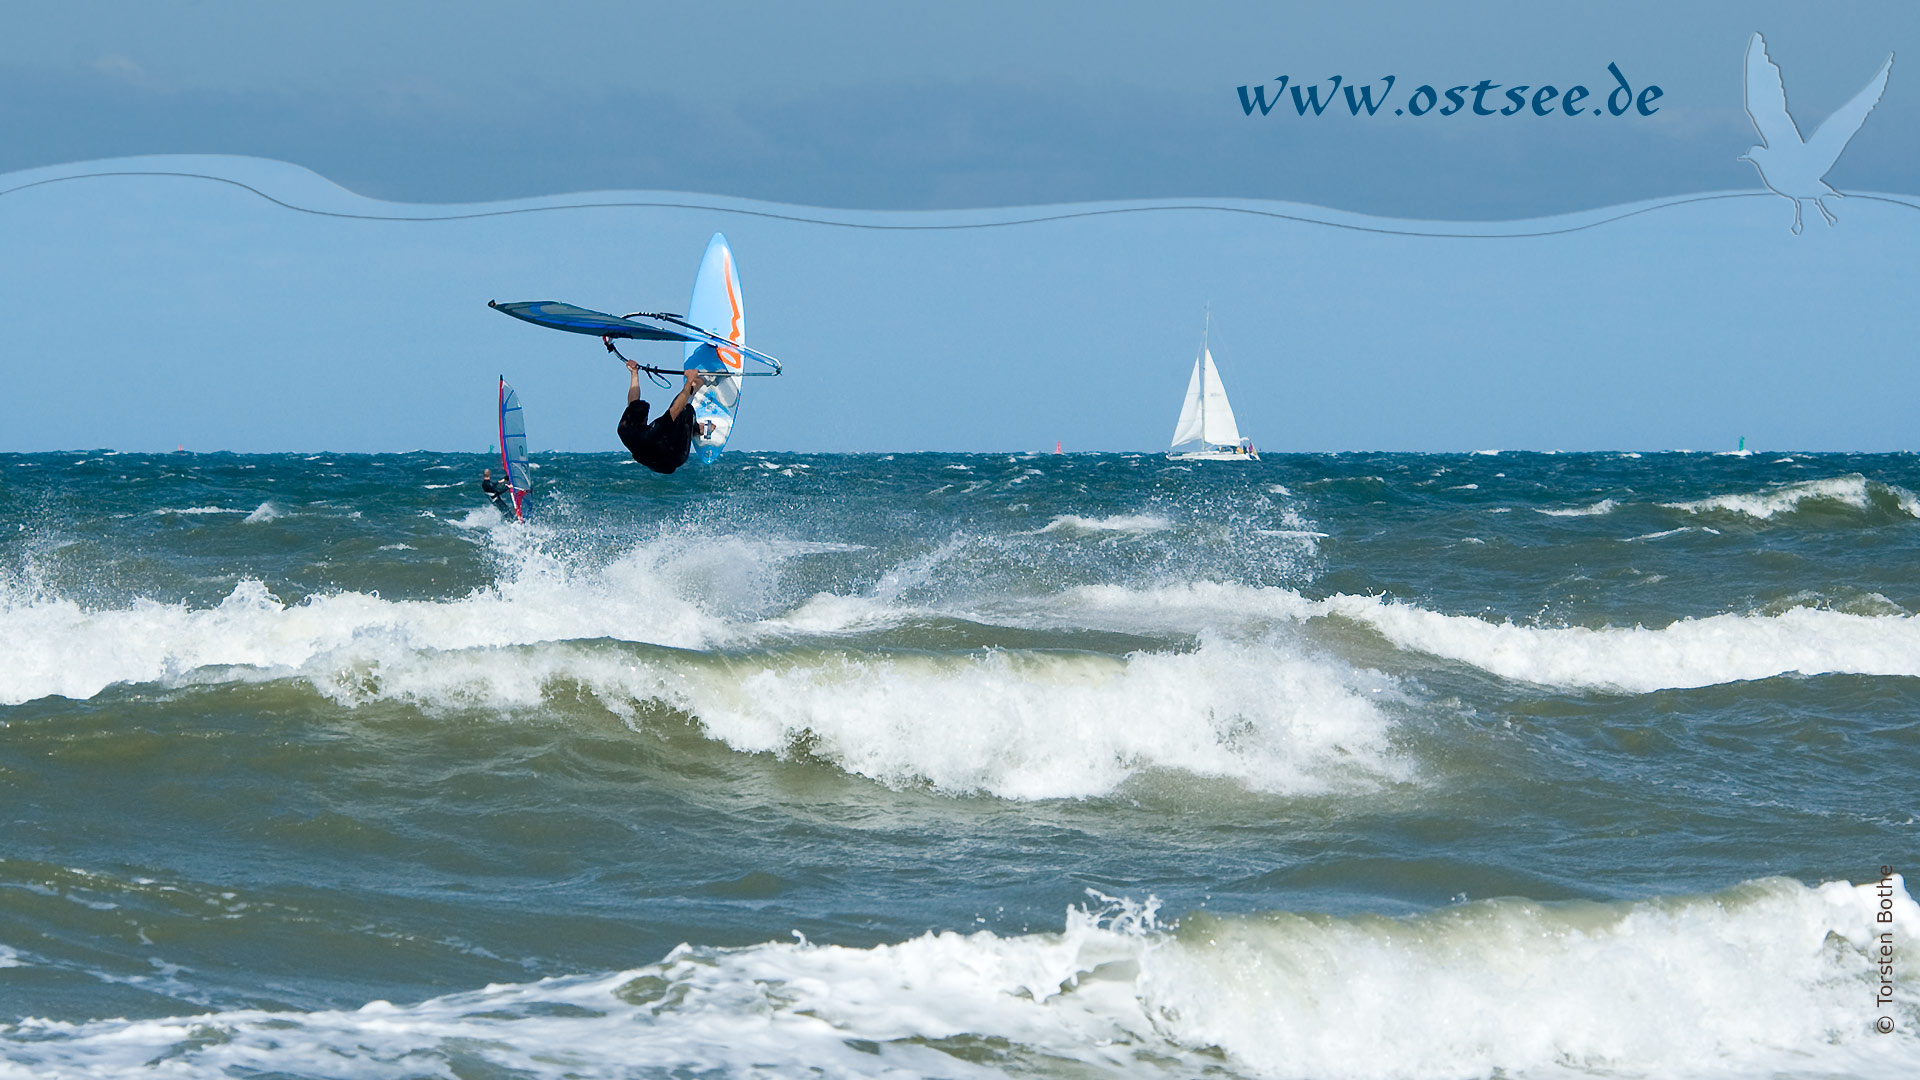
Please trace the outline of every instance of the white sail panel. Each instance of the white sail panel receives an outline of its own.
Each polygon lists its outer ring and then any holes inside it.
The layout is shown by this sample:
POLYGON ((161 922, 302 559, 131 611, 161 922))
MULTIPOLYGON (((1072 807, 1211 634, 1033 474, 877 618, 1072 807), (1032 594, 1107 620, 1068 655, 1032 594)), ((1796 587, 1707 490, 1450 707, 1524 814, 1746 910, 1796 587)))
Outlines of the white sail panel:
POLYGON ((1204 420, 1202 436, 1207 443, 1215 445, 1238 445, 1240 438, 1235 419, 1210 350, 1204 352, 1203 399, 1201 411, 1204 420))
POLYGON ((1202 438, 1201 393, 1202 372, 1200 360, 1196 359, 1190 381, 1172 440, 1172 445, 1176 446, 1202 438))

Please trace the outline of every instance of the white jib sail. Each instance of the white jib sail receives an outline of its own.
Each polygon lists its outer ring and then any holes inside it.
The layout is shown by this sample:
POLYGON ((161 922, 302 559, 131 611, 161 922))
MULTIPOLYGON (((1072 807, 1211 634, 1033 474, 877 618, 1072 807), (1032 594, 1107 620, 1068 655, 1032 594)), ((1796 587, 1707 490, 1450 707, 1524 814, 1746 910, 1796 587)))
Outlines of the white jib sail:
POLYGON ((1202 374, 1201 362, 1197 357, 1171 444, 1176 446, 1203 438, 1201 406, 1202 394, 1201 390, 1202 374))
POLYGON ((1235 419, 1210 351, 1204 353, 1204 375, 1201 380, 1203 387, 1201 414, 1203 421, 1202 437, 1210 445, 1238 446, 1240 438, 1235 419))

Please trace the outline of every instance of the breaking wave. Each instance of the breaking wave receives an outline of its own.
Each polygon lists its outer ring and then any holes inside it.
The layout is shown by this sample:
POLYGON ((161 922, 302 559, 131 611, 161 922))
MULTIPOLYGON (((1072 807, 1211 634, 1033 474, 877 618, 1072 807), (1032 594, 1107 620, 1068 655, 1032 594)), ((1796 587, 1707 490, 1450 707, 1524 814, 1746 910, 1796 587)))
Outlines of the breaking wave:
POLYGON ((1772 877, 1717 893, 1620 903, 1473 902, 1407 918, 1270 913, 1241 916, 1193 915, 1174 927, 1159 922, 1154 905, 1096 896, 1092 909, 1072 909, 1058 934, 937 933, 868 948, 776 942, 735 949, 680 946, 659 962, 627 971, 490 987, 401 1006, 377 1000, 357 1009, 296 1013, 245 1009, 163 1019, 68 1022, 28 1018, 0 1029, 0 1074, 129 1074, 153 1065, 193 1076, 296 1072, 316 1076, 510 1075, 531 1077, 665 1075, 1005 1076, 1215 1076, 1283 1080, 1383 1080, 1407 1077, 1696 1077, 1902 1075, 1920 1069, 1920 993, 1912 976, 1898 976, 1886 1006, 1875 1005, 1877 932, 1920 935, 1920 912, 1896 875, 1883 883, 1807 885, 1772 877), (1895 1026, 1888 1036, 1872 1029, 1882 1014, 1895 1026))
POLYGON ((1873 481, 1857 473, 1839 477, 1791 483, 1757 493, 1719 495, 1692 501, 1661 504, 1670 508, 1697 514, 1721 513, 1741 515, 1760 520, 1817 509, 1845 507, 1855 511, 1875 511, 1895 517, 1920 518, 1920 496, 1900 486, 1873 481))
MULTIPOLYGON (((453 600, 388 600, 371 593, 337 592, 285 604, 258 581, 242 580, 212 608, 138 600, 114 609, 90 608, 23 584, 0 585, 0 628, 13 643, 10 663, 0 670, 0 705, 52 695, 86 699, 115 684, 218 679, 208 671, 246 670, 246 677, 326 678, 325 673, 376 664, 398 671, 427 653, 454 669, 457 653, 602 639, 688 650, 759 649, 886 630, 916 620, 963 620, 984 626, 1111 631, 1168 643, 1127 657, 1096 654, 1055 661, 1013 651, 944 654, 929 661, 868 643, 820 666, 769 662, 755 677, 781 701, 753 721, 718 697, 697 702, 703 721, 735 726, 743 745, 766 745, 755 725, 822 731, 825 710, 888 707, 932 718, 1000 708, 1012 715, 1072 716, 1080 691, 1095 714, 1148 694, 1185 695, 1208 724, 1237 724, 1260 697, 1284 689, 1261 678, 1309 680, 1285 691, 1319 709, 1380 683, 1313 648, 1315 619, 1359 622, 1400 649, 1470 665, 1506 678, 1559 687, 1635 693, 1801 674, 1920 675, 1920 622, 1907 613, 1854 613, 1811 606, 1683 619, 1661 627, 1527 625, 1445 613, 1382 597, 1341 594, 1313 600, 1290 588, 1205 582, 1155 586, 1088 585, 1029 596, 1000 592, 914 605, 897 598, 918 561, 881 576, 870 594, 822 593, 801 601, 778 598, 782 563, 820 553, 858 549, 853 545, 706 537, 642 542, 600 566, 568 565, 529 540, 511 551, 512 571, 495 584, 453 600)), ((568 677, 556 669, 535 678, 568 677)))
MULTIPOLYGON (((1410 776, 1391 744, 1394 680, 1327 656, 1287 632, 1212 634, 1121 654, 1065 648, 914 648, 844 636, 900 625, 923 611, 874 597, 819 596, 784 611, 765 602, 780 561, 852 546, 767 540, 720 560, 710 554, 725 542, 708 536, 695 545, 647 541, 600 567, 566 566, 532 545, 519 549, 513 576, 455 600, 389 600, 370 593, 338 592, 285 604, 258 581, 243 580, 211 608, 140 600, 106 611, 25 589, 0 597, 0 629, 16 639, 14 662, 0 672, 0 702, 15 704, 52 694, 86 700, 119 683, 200 686, 285 680, 305 683, 341 707, 396 701, 428 711, 536 709, 557 692, 593 701, 636 728, 663 710, 690 718, 709 736, 742 753, 804 754, 885 784, 1018 799, 1095 797, 1113 793, 1138 776, 1165 771, 1225 780, 1255 791, 1295 794, 1374 786, 1410 776), (758 567, 760 579, 716 569, 758 567)), ((1031 617, 988 611, 980 623, 1032 622, 1031 617)))
POLYGON ((1680 620, 1658 629, 1639 627, 1543 627, 1489 622, 1475 617, 1443 615, 1406 604, 1383 603, 1369 598, 1337 597, 1329 609, 1366 623, 1398 646, 1465 663, 1506 678, 1556 687, 1636 693, 1707 686, 1787 675, 1853 674, 1920 677, 1920 621, 1906 615, 1862 615, 1811 607, 1794 607, 1778 614, 1728 614, 1680 620))
POLYGON ((1382 677, 1270 645, 1207 644, 1192 652, 1142 652, 1122 657, 1052 650, 937 653, 806 649, 707 655, 581 643, 445 654, 405 652, 345 669, 320 665, 302 676, 339 704, 397 700, 431 709, 468 705, 536 707, 559 685, 579 688, 634 726, 643 728, 645 708, 663 706, 695 719, 707 735, 743 753, 805 754, 891 786, 924 785, 948 794, 983 793, 1010 799, 1082 798, 1110 794, 1140 775, 1161 770, 1232 781, 1250 790, 1291 794, 1374 786, 1410 775, 1390 744, 1391 723, 1380 702, 1393 685, 1382 677))
POLYGON ((1905 614, 1862 615, 1815 607, 1793 607, 1779 613, 1728 614, 1679 620, 1664 627, 1561 627, 1496 623, 1471 615, 1450 615, 1379 597, 1340 595, 1313 601, 1290 589, 1198 584, 1146 590, 1096 585, 1071 590, 1048 604, 1040 617, 1112 629, 1147 626, 1193 632, 1230 623, 1295 622, 1337 617, 1362 624, 1400 648, 1470 665, 1506 678, 1559 687, 1633 693, 1706 686, 1785 675, 1850 674, 1920 677, 1920 620, 1905 614))

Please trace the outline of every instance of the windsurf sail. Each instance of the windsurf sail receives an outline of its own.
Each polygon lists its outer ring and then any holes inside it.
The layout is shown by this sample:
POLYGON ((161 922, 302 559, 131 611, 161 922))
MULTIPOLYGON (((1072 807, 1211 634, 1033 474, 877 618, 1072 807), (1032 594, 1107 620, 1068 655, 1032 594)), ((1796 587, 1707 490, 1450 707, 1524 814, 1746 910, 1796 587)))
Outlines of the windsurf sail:
MULTIPOLYGON (((701 328, 681 316, 669 313, 634 312, 622 317, 557 301, 501 302, 489 301, 489 307, 516 318, 551 329, 606 338, 685 342, 695 347, 705 345, 717 350, 733 351, 757 365, 754 369, 729 370, 725 374, 770 376, 781 374, 781 364, 776 358, 734 342, 723 336, 701 328)), ((678 374, 677 370, 648 368, 658 373, 678 374)))
POLYGON ((516 390, 510 386, 502 376, 499 383, 499 427, 503 474, 511 493, 512 503, 516 519, 525 520, 524 502, 530 487, 530 474, 524 418, 516 390))

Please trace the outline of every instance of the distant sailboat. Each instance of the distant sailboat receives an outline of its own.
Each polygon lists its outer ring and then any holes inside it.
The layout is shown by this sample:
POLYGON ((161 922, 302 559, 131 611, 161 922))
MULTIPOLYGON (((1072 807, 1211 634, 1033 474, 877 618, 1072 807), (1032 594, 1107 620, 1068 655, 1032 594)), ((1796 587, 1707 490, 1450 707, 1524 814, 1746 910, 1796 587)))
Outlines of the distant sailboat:
POLYGON ((1168 456, 1175 460, 1205 460, 1242 461, 1259 459, 1250 442, 1242 439, 1208 344, 1211 317, 1209 312, 1200 355, 1196 359, 1168 456))

